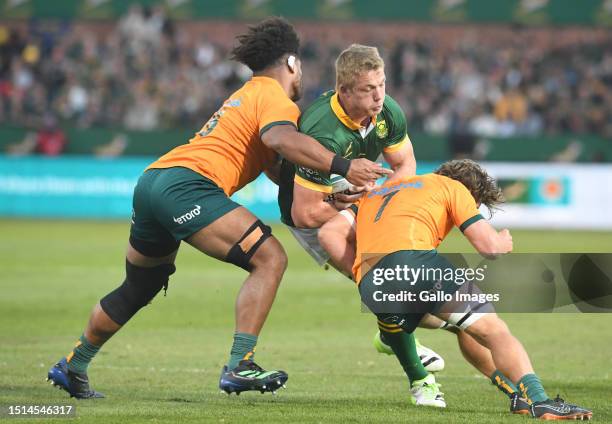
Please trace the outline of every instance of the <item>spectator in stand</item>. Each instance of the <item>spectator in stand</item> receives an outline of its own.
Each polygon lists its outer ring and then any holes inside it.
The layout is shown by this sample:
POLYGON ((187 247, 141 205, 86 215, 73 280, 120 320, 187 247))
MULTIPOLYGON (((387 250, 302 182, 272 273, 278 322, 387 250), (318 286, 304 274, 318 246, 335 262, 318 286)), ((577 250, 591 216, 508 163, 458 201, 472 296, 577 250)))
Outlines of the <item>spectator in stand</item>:
POLYGON ((36 132, 28 132, 21 142, 7 146, 7 153, 11 155, 26 155, 35 153, 46 156, 59 156, 63 151, 67 143, 67 139, 63 130, 57 126, 57 121, 52 115, 46 115, 42 127, 36 132))
MULTIPOLYGON (((411 31, 412 26, 377 29, 376 24, 317 26, 303 37, 304 105, 333 84, 331 68, 339 46, 362 39, 381 48, 389 64, 389 92, 405 110, 410 130, 449 135, 456 116, 465 116, 464 128, 475 136, 498 137, 563 133, 612 135, 612 33, 593 29, 516 29, 473 26, 435 28, 411 31)), ((218 29, 203 23, 197 31, 174 25, 161 5, 149 7, 133 4, 114 30, 96 31, 77 25, 70 27, 35 21, 28 30, 0 26, 0 122, 32 127, 43 113, 50 111, 70 124, 85 127, 97 126, 147 130, 198 125, 218 109, 220 102, 251 76, 248 69, 227 60, 227 49, 232 46, 217 40, 232 40, 235 28, 226 26, 224 37, 218 38, 218 29)))

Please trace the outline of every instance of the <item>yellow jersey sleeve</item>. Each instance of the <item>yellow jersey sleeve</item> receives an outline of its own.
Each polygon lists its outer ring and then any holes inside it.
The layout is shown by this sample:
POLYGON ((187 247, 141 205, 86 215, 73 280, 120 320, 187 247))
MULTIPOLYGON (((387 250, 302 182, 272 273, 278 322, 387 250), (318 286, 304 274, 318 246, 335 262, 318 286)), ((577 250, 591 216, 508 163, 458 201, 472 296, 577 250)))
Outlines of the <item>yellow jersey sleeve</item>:
POLYGON ((450 203, 450 215, 453 221, 454 225, 458 227, 462 232, 471 224, 483 218, 470 191, 461 183, 453 180, 449 185, 450 203))
POLYGON ((257 107, 258 115, 257 117, 260 137, 267 130, 276 125, 293 125, 297 130, 297 122, 300 115, 300 111, 297 105, 289 99, 281 87, 277 85, 262 91, 257 107))
POLYGON ((386 153, 393 153, 398 151, 402 149, 406 144, 411 143, 411 141, 407 133, 404 138, 395 143, 383 148, 383 152, 386 153))

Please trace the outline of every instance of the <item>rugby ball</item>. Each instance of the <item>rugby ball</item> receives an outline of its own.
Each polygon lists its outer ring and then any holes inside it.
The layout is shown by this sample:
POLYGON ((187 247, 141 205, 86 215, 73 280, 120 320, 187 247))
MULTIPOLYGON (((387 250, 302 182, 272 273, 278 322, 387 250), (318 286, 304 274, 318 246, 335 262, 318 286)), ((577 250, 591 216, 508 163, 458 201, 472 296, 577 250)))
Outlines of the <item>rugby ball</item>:
POLYGON ((330 174, 330 178, 332 185, 332 194, 348 191, 352 191, 354 187, 350 182, 343 177, 337 174, 330 174))

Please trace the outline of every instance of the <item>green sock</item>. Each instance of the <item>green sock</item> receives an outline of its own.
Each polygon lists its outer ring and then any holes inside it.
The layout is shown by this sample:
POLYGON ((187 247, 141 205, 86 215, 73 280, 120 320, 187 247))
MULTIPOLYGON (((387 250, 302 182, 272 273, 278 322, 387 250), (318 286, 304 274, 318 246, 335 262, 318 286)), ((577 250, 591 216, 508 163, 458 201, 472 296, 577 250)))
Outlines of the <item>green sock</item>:
POLYGON ((516 386, 503 374, 499 370, 495 370, 493 374, 490 377, 491 382, 502 392, 511 398, 512 396, 517 390, 516 386))
POLYGON ((539 378, 536 374, 525 374, 517 383, 518 387, 521 393, 521 396, 531 402, 539 402, 547 400, 549 398, 545 391, 539 378))
POLYGON ((233 343, 230 354, 230 358, 228 364, 228 369, 232 369, 236 367, 241 360, 249 359, 252 360, 254 356, 254 352, 258 337, 255 335, 236 332, 234 335, 233 343))
POLYGON ((67 357, 68 369, 73 372, 78 373, 86 373, 89 364, 101 347, 90 344, 83 334, 71 352, 67 357))
POLYGON ((416 350, 415 338, 413 333, 407 333, 403 331, 392 333, 387 332, 381 329, 381 339, 383 342, 391 347, 409 379, 411 383, 416 380, 420 380, 426 377, 428 373, 423 366, 416 350))

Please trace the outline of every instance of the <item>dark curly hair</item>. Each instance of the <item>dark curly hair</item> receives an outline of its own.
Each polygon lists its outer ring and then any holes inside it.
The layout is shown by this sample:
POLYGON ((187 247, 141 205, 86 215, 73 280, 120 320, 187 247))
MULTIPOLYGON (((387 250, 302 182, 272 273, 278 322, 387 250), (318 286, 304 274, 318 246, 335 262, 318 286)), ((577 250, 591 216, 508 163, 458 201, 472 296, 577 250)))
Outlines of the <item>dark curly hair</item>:
POLYGON ((482 167, 472 160, 466 159, 460 160, 453 160, 443 163, 434 173, 440 175, 459 181, 469 190, 477 203, 485 205, 488 209, 491 216, 498 205, 504 202, 503 194, 496 182, 482 167))
POLYGON ((270 17, 255 25, 249 27, 247 33, 239 35, 236 38, 239 44, 232 49, 230 58, 246 65, 254 72, 263 70, 274 64, 282 57, 286 54, 298 54, 300 43, 299 37, 291 24, 282 17, 270 17))

